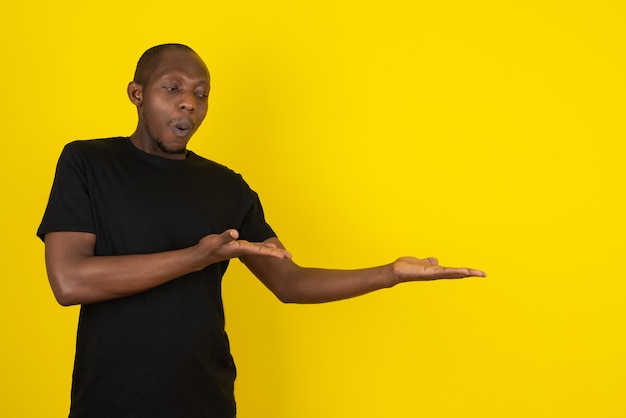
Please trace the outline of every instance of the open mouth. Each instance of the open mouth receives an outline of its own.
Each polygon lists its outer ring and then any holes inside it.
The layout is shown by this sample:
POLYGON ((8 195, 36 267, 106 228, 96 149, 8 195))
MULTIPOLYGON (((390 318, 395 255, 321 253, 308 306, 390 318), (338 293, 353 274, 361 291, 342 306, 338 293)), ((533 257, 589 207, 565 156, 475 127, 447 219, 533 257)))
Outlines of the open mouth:
POLYGON ((191 131, 192 127, 192 125, 188 123, 177 123, 173 125, 172 126, 172 127, 175 133, 182 136, 187 134, 191 131))

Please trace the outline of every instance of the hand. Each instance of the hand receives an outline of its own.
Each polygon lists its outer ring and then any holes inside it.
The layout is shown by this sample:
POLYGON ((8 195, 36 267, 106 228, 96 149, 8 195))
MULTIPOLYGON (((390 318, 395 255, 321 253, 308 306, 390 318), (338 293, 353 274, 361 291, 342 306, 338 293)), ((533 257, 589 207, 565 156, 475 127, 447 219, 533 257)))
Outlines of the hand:
POLYGON ((414 281, 426 281, 442 279, 456 279, 468 277, 486 277, 486 273, 482 271, 468 268, 456 268, 440 266, 437 259, 433 257, 422 259, 411 257, 401 257, 393 263, 392 268, 394 276, 399 282, 414 281))
POLYGON ((199 242, 197 246, 202 256, 204 266, 229 259, 249 255, 267 256, 282 259, 291 259, 291 254, 284 249, 278 248, 275 244, 266 242, 251 242, 244 240, 238 240, 239 234, 237 230, 230 229, 220 234, 213 234, 203 237, 199 242))

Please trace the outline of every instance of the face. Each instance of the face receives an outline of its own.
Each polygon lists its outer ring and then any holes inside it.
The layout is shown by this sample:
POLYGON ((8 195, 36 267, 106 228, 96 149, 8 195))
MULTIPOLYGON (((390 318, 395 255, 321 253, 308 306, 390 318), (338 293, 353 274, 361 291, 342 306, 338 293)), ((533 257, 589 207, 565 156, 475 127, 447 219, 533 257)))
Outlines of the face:
POLYGON ((137 106, 139 118, 137 130, 131 137, 133 144, 146 152, 168 158, 179 159, 185 158, 187 144, 207 114, 210 83, 208 71, 205 65, 197 55, 184 50, 171 49, 163 52, 157 67, 143 86, 131 82, 128 89, 129 98, 137 106))

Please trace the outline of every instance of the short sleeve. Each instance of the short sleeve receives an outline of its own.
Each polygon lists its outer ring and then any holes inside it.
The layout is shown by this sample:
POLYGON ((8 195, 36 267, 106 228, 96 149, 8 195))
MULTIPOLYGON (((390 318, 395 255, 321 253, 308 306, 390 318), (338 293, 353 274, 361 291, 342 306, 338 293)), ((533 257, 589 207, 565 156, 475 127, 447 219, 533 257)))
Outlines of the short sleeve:
POLYGON ((37 233, 38 237, 44 241, 45 233, 63 231, 95 233, 95 230, 90 201, 87 173, 87 166, 85 158, 81 154, 77 142, 66 145, 58 161, 54 180, 47 207, 37 233))
POLYGON ((244 201, 247 201, 248 205, 243 206, 248 208, 248 209, 244 216, 242 225, 241 225, 239 230, 241 238, 253 242, 261 242, 276 235, 265 219, 264 212, 259 198, 256 192, 250 189, 248 185, 244 181, 244 192, 246 195, 244 201))

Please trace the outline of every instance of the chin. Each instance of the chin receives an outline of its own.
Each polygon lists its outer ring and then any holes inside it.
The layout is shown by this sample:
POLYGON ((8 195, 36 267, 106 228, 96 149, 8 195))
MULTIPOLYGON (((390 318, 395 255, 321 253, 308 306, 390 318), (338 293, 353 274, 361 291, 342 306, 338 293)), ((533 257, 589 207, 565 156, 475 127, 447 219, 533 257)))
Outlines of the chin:
POLYGON ((183 155, 187 153, 186 144, 186 143, 182 146, 177 147, 173 147, 167 146, 160 138, 156 138, 155 137, 154 142, 159 149, 161 151, 166 154, 173 155, 183 155))

